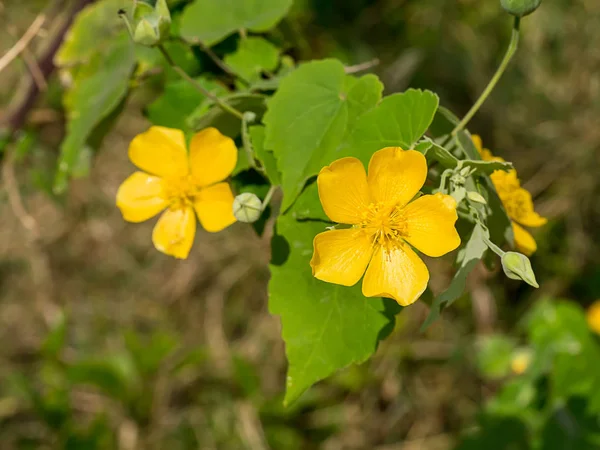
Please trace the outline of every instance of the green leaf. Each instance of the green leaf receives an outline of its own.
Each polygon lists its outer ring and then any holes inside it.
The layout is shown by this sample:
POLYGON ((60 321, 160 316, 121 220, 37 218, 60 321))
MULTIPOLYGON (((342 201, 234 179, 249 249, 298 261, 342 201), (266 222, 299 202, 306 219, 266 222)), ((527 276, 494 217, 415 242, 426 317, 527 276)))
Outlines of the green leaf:
POLYGON ((477 344, 477 364, 480 371, 486 378, 493 379, 502 378, 506 376, 510 373, 512 359, 515 348, 515 344, 511 339, 506 336, 498 334, 483 336, 477 344))
POLYGON ((140 380, 131 359, 128 355, 118 354, 112 354, 102 358, 91 358, 76 362, 68 368, 68 378, 71 383, 80 384, 87 384, 95 386, 100 389, 108 395, 118 400, 125 400, 135 395, 140 380))
POLYGON ((459 160, 451 153, 447 149, 432 141, 431 142, 431 148, 428 150, 427 155, 428 159, 433 159, 439 162, 443 167, 450 168, 455 168, 458 164, 459 160))
POLYGON ((96 52, 102 52, 113 46, 115 37, 122 34, 127 34, 123 21, 118 16, 119 9, 125 8, 132 3, 126 0, 106 0, 89 5, 80 12, 68 32, 59 50, 54 58, 54 62, 57 67, 66 68, 88 63, 96 52))
POLYGON ((427 130, 432 121, 438 106, 438 97, 433 92, 410 89, 403 93, 394 94, 384 98, 377 107, 363 115, 357 122, 354 130, 350 137, 347 145, 350 149, 352 155, 357 157, 367 164, 372 154, 376 151, 389 146, 397 146, 407 149, 412 149, 421 137, 427 130))
POLYGON ((279 49, 268 41, 259 37, 248 37, 250 38, 240 40, 240 44, 236 52, 225 56, 224 62, 243 78, 248 81, 252 82, 260 80, 262 72, 272 72, 277 68, 279 61, 279 49))
POLYGON ((248 129, 255 156, 261 164, 271 184, 278 185, 281 183, 280 176, 277 166, 276 160, 272 152, 266 149, 264 145, 266 135, 265 126, 253 126, 248 129))
POLYGON ((282 80, 279 88, 268 104, 268 110, 263 120, 266 127, 266 148, 274 151, 282 177, 282 188, 284 195, 281 209, 286 210, 300 193, 307 179, 317 174, 321 168, 341 156, 348 156, 339 152, 345 135, 359 115, 374 107, 381 95, 382 85, 374 75, 368 75, 359 79, 345 74, 343 64, 336 60, 324 60, 304 64, 282 80))
POLYGON ((442 309, 452 304, 455 300, 461 296, 464 291, 466 284, 466 279, 468 275, 482 258, 487 248, 484 237, 487 237, 487 233, 479 224, 475 224, 473 231, 468 241, 463 250, 461 263, 448 288, 438 296, 434 300, 429 314, 422 326, 421 330, 425 329, 439 318, 442 309))
POLYGON ((55 177, 53 189, 55 193, 60 194, 66 190, 69 178, 79 159, 79 155, 94 128, 117 107, 128 92, 129 79, 134 67, 135 59, 133 46, 127 33, 123 32, 113 39, 112 45, 101 52, 93 54, 88 62, 78 69, 72 86, 65 96, 64 101, 68 120, 66 136, 61 145, 57 172, 55 177))
POLYGON ((464 438, 455 448, 455 450, 531 450, 529 443, 529 431, 525 423, 517 417, 485 415, 478 420, 478 426, 471 429, 471 433, 464 438))
POLYGON ((270 266, 272 275, 269 285, 269 306, 271 313, 281 315, 282 332, 286 345, 286 353, 289 364, 287 377, 285 403, 291 404, 312 384, 331 375, 337 370, 350 364, 363 362, 376 350, 378 341, 386 336, 393 329, 394 315, 401 309, 396 302, 390 299, 366 298, 362 295, 360 284, 350 288, 322 282, 313 277, 309 263, 313 252, 312 243, 315 235, 325 230, 325 223, 311 221, 299 222, 290 214, 278 217, 277 233, 272 242, 273 258, 270 266))
MULTIPOLYGON (((233 138, 237 137, 241 131, 241 120, 233 115, 210 102, 208 108, 203 104, 188 117, 187 122, 190 129, 195 130, 200 130, 211 126, 217 128, 223 134, 233 138)), ((266 96, 259 94, 238 93, 220 98, 225 102, 242 113, 249 111, 254 113, 260 118, 264 113, 266 108, 265 102, 266 96)))
POLYGON ((508 162, 494 161, 472 160, 468 159, 469 160, 463 160, 463 167, 467 167, 471 169, 475 170, 475 173, 489 175, 497 170, 508 171, 514 168, 512 163, 508 162))
POLYGON ((318 187, 316 182, 313 182, 307 185, 301 195, 295 203, 293 209, 289 213, 297 220, 314 220, 321 221, 325 223, 333 225, 334 224, 325 213, 321 204, 318 192, 318 187))
POLYGON ((229 35, 241 29, 245 29, 255 32, 265 32, 277 24, 286 14, 292 3, 292 0, 197 0, 184 10, 182 15, 180 33, 183 38, 192 43, 201 42, 210 46, 219 42, 229 35))
MULTIPOLYGON (((167 127, 180 129, 188 131, 187 120, 191 114, 200 114, 199 110, 203 110, 205 114, 210 108, 210 101, 192 85, 188 81, 180 79, 166 84, 163 94, 159 97, 147 107, 147 117, 153 124, 167 127)), ((219 82, 206 78, 200 77, 195 80, 210 92, 217 96, 222 96, 228 93, 228 89, 219 82)))

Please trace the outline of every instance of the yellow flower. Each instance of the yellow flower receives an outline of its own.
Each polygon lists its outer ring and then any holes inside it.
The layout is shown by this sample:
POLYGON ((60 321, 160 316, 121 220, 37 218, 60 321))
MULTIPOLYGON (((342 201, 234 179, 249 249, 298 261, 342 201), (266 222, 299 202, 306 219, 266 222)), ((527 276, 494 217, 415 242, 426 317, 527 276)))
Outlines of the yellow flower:
POLYGON ((588 309, 586 315, 587 322, 590 329, 595 333, 600 334, 600 300, 596 300, 588 309))
MULTIPOLYGON (((491 178, 506 211, 508 216, 511 220, 515 243, 519 251, 528 256, 534 253, 537 249, 537 245, 533 237, 523 226, 534 228, 542 226, 547 223, 547 219, 535 212, 531 194, 521 186, 515 169, 506 172, 499 170, 492 173, 491 178)), ((490 161, 504 161, 502 158, 494 156, 489 150, 483 148, 481 138, 473 134, 472 139, 483 160, 490 161)))
POLYGON ((530 350, 526 349, 519 349, 513 356, 511 363, 511 369, 514 374, 519 375, 523 374, 529 367, 532 359, 532 355, 530 350))
POLYGON ((234 198, 229 185, 222 181, 232 173, 237 161, 237 149, 233 141, 214 128, 207 128, 194 135, 191 140, 189 155, 186 149, 185 137, 181 130, 153 126, 147 131, 134 137, 129 148, 129 159, 142 170, 134 173, 122 183, 117 192, 116 203, 120 209, 124 219, 130 222, 141 222, 149 219, 166 209, 154 227, 152 238, 154 245, 159 251, 177 258, 187 258, 193 243, 196 230, 196 214, 204 230, 216 233, 235 222, 232 207, 234 198))
POLYGON ((320 200, 326 214, 334 222, 352 225, 346 229, 329 230, 317 235, 313 241, 314 251, 311 264, 314 277, 327 282, 348 286, 356 284, 365 273, 361 291, 368 297, 391 297, 404 306, 414 303, 426 288, 429 278, 427 267, 412 249, 411 245, 426 255, 434 257, 441 256, 457 248, 461 241, 454 225, 457 219, 456 202, 452 197, 439 193, 432 195, 424 195, 411 202, 426 180, 427 170, 426 160, 422 154, 413 150, 406 151, 395 147, 388 147, 374 153, 370 161, 367 175, 361 162, 357 158, 348 157, 337 160, 320 171, 317 181, 320 200))

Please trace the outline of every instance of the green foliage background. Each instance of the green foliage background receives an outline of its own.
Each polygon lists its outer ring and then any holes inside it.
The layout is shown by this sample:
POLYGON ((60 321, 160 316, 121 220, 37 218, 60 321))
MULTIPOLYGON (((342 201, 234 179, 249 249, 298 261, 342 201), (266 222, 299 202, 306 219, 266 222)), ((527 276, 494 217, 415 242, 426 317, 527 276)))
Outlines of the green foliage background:
MULTIPOLYGON (((267 311, 266 292, 269 236, 259 237, 241 223, 218 235, 200 233, 190 259, 181 264, 158 253, 150 246, 151 223, 133 226, 123 222, 114 204, 115 189, 131 171, 125 150, 130 139, 153 122, 184 129, 198 128, 209 105, 164 65, 157 76, 144 71, 161 64, 154 51, 136 48, 143 63, 133 68, 133 50, 122 28, 123 39, 91 55, 85 42, 63 53, 59 61, 81 87, 64 98, 56 73, 18 141, 18 182, 26 205, 38 225, 40 237, 35 242, 17 220, 4 192, 1 204, 0 273, 0 437, 2 448, 343 449, 530 449, 599 449, 600 365, 598 338, 588 332, 582 310, 600 295, 598 176, 600 97, 598 84, 600 7, 595 0, 545 1, 539 11, 524 20, 521 46, 506 75, 469 127, 483 136, 485 146, 514 163, 549 224, 537 232, 539 249, 532 259, 541 288, 538 292, 479 266, 466 281, 467 292, 425 333, 418 331, 428 312, 422 301, 398 313, 394 330, 370 361, 349 368, 312 388, 290 407, 283 407, 286 365, 279 321, 267 311), (97 76, 114 64, 123 74, 136 70, 136 88, 125 98, 124 76, 98 85, 97 76), (510 373, 510 359, 522 347, 534 354, 529 370, 519 378, 510 373), (58 161, 65 162, 77 178, 64 195, 66 178, 53 170, 58 161), (89 71, 69 69, 75 59, 84 57, 89 71), (170 94, 182 107, 168 110, 170 94), (199 121, 187 120, 194 111, 199 121)), ((511 23, 496 1, 395 0, 296 0, 288 17, 266 36, 298 61, 336 56, 348 66, 379 58, 380 63, 372 69, 384 83, 387 95, 410 87, 433 90, 457 114, 466 112, 492 74, 507 42, 511 23)), ((0 55, 13 44, 47 2, 3 2, 0 13, 0 55)), ((221 84, 202 75, 220 72, 200 51, 192 57, 176 41, 168 46, 178 63, 214 93, 224 92, 221 84)), ((27 68, 20 59, 1 73, 0 112, 4 115, 27 68)), ((206 36, 220 56, 235 51, 238 24, 220 24, 229 31, 222 37, 206 36)), ((437 293, 448 286, 451 270, 445 261, 432 261, 432 289, 437 293)), ((227 59, 250 81, 258 82, 252 56, 227 59)), ((391 312, 374 300, 371 312, 355 311, 356 317, 381 322, 391 312)), ((290 139, 286 136, 262 136, 258 126, 249 132, 258 140, 290 139)), ((272 23, 247 24, 242 13, 238 18, 252 30, 263 31, 272 23)), ((289 187, 316 174, 309 166, 289 187)), ((264 70, 273 71, 273 55, 259 62, 264 70)), ((287 218, 278 227, 283 236, 295 223, 287 218)), ((237 98, 240 103, 261 105, 258 98, 237 98)), ((240 126, 222 117, 222 130, 240 126)), ((181 9, 185 1, 169 1, 174 12, 181 9)), ((368 356, 374 343, 358 342, 368 356)), ((35 38, 34 49, 43 49, 44 38, 35 38)), ((111 12, 119 0, 103 0, 111 12)), ((277 260, 270 262, 277 283, 277 260)), ((312 206, 299 203, 297 214, 312 206)), ((186 36, 186 22, 177 24, 186 36)))

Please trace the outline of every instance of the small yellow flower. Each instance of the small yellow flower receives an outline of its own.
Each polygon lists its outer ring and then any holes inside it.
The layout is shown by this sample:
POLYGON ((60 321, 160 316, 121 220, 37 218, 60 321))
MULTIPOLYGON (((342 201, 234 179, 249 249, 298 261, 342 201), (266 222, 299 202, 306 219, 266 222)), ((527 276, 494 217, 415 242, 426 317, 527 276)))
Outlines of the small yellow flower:
MULTIPOLYGON (((506 172, 499 170, 492 173, 491 178, 506 211, 511 220, 516 247, 524 254, 529 256, 537 250, 537 245, 533 237, 523 226, 533 228, 542 226, 547 223, 547 219, 535 212, 531 194, 521 186, 515 169, 506 172)), ((504 161, 502 158, 494 156, 488 149, 483 148, 481 138, 473 134, 472 139, 483 160, 488 161, 504 161)))
POLYGON ((600 300, 596 300, 588 309, 586 315, 587 322, 590 329, 595 333, 600 334, 600 300))
POLYGON ((235 222, 232 206, 234 198, 228 182, 221 182, 232 173, 237 161, 237 149, 233 141, 214 128, 205 129, 192 136, 188 155, 183 131, 154 125, 147 131, 134 137, 129 148, 129 159, 142 170, 134 173, 122 183, 117 192, 116 203, 120 209, 124 219, 130 222, 141 222, 149 219, 165 209, 154 228, 152 238, 154 245, 159 251, 177 258, 187 258, 193 243, 196 230, 196 214, 204 230, 216 233, 235 222))
POLYGON ((531 363, 532 358, 532 354, 530 350, 526 349, 521 349, 516 351, 511 361, 511 368, 512 372, 516 375, 520 375, 526 372, 529 367, 531 363))
POLYGON ((313 241, 314 251, 311 264, 314 277, 327 282, 348 286, 356 284, 365 273, 361 291, 368 297, 390 297, 403 306, 410 305, 418 299, 426 288, 429 278, 427 267, 412 249, 411 245, 426 255, 434 257, 442 256, 460 246, 460 238, 454 226, 457 219, 456 202, 452 197, 444 194, 424 195, 411 202, 426 180, 427 168, 425 157, 417 151, 388 147, 374 153, 370 161, 367 175, 361 162, 357 158, 348 157, 337 160, 320 171, 317 181, 320 200, 327 216, 334 222, 351 225, 351 228, 330 230, 317 235, 313 241))

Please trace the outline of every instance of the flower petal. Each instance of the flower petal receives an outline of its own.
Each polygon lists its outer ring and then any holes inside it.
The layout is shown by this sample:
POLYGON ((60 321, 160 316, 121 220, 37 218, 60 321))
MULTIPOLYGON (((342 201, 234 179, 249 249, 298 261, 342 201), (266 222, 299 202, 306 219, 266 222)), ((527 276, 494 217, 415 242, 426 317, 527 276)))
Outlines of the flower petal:
POLYGON ((363 282, 362 289, 363 295, 370 297, 386 297, 395 299, 401 306, 407 306, 415 302, 426 289, 429 278, 429 271, 423 262, 406 243, 393 246, 378 246, 367 269, 363 282))
POLYGON ((317 179, 320 200, 327 216, 334 222, 348 224, 356 224, 362 221, 362 214, 367 211, 370 200, 366 173, 363 165, 357 158, 347 157, 335 161, 331 164, 321 169, 317 179))
POLYGON ((231 174, 236 165, 237 161, 238 151, 233 140, 223 135, 215 128, 209 127, 195 134, 192 138, 190 145, 190 162, 191 172, 199 186, 207 186, 225 179, 231 174))
POLYGON ((326 231, 315 236, 313 243, 314 252, 310 263, 313 274, 316 278, 326 282, 349 286, 356 284, 364 273, 373 252, 372 240, 364 231, 355 229, 343 229, 326 231))
POLYGON ((194 240, 196 229, 196 219, 192 207, 187 208, 169 209, 162 214, 154 228, 152 236, 153 243, 157 250, 180 259, 185 259, 189 254, 194 240))
POLYGON ((372 200, 392 205, 404 206, 416 195, 425 182, 427 173, 427 166, 425 157, 419 152, 412 150, 405 151, 398 147, 388 147, 374 153, 370 160, 368 172, 368 183, 372 200))
POLYGON ((509 197, 505 206, 508 214, 513 220, 524 226, 531 227, 539 227, 544 225, 547 223, 547 219, 541 216, 534 210, 534 206, 531 195, 528 191, 522 188, 519 188, 509 197))
POLYGON ((451 196, 440 193, 432 195, 425 195, 408 204, 403 210, 407 228, 405 240, 424 254, 433 257, 439 257, 455 249, 460 245, 461 239, 455 227, 457 219, 456 202, 451 196))
POLYGON ((124 219, 130 222, 142 222, 154 216, 167 207, 168 202, 163 196, 163 181, 159 178, 138 171, 134 173, 121 184, 117 192, 116 199, 116 205, 120 209, 124 219))
POLYGON ((233 207, 234 197, 228 183, 220 183, 201 189, 194 203, 194 208, 203 228, 209 232, 217 232, 222 230, 236 221, 233 212, 233 207))
POLYGON ((531 256, 537 249, 537 245, 535 240, 531 234, 521 226, 514 222, 512 222, 512 226, 514 237, 515 244, 518 250, 527 256, 531 256))
POLYGON ((188 165, 184 133, 180 130, 157 126, 152 126, 149 130, 136 136, 129 145, 129 158, 139 168, 149 173, 162 177, 185 176, 188 172, 188 165))
POLYGON ((481 137, 479 135, 473 134, 471 137, 473 143, 479 153, 481 154, 483 149, 483 146, 481 137))

